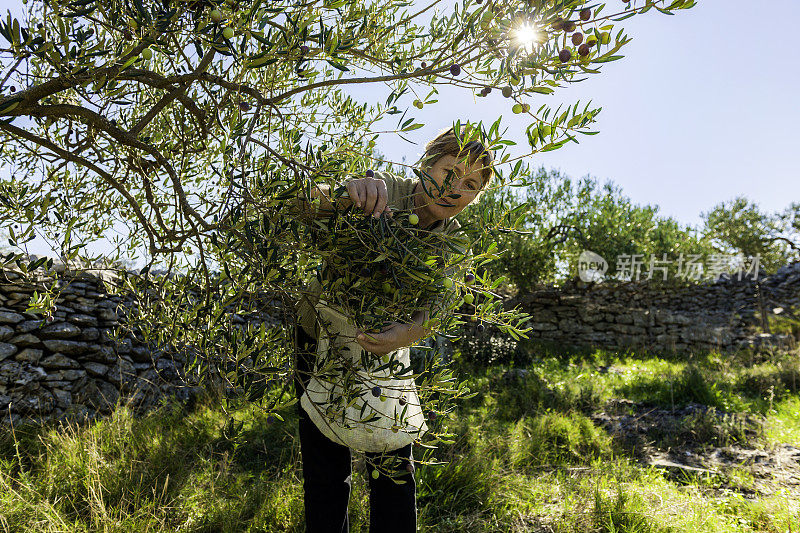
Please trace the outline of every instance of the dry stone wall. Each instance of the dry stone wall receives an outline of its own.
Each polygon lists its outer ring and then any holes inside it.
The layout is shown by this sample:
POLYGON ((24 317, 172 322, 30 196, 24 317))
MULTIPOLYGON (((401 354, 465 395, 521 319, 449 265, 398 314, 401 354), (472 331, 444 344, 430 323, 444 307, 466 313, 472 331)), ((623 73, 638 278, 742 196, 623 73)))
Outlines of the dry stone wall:
MULTIPOLYGON (((102 270, 71 270, 62 264, 54 264, 51 270, 38 269, 34 278, 25 281, 18 271, 0 270, 0 422, 7 424, 21 421, 76 420, 90 419, 109 413, 120 400, 139 410, 146 410, 170 395, 187 401, 199 392, 198 380, 187 372, 186 355, 179 350, 153 350, 136 340, 136 335, 124 332, 129 328, 119 328, 128 310, 137 305, 129 299, 109 292, 105 283, 119 284, 119 279, 102 270), (61 290, 54 314, 49 321, 37 314, 25 312, 32 293, 44 284, 51 285, 55 281, 61 290)), ((248 322, 275 322, 280 320, 265 312, 246 319, 232 312, 232 324, 242 328, 248 322)))
MULTIPOLYGON (((37 283, 24 283, 18 271, 0 270, 0 420, 4 422, 89 419, 108 413, 120 399, 139 409, 147 409, 171 394, 187 399, 199 392, 196 379, 186 373, 186 357, 177 349, 169 353, 153 350, 137 342, 133 335, 114 336, 132 302, 106 291, 106 282, 119 283, 104 271, 73 271, 57 264, 37 281, 55 281, 62 290, 52 322, 25 310, 37 283)), ((567 346, 593 346, 613 348, 644 347, 654 351, 730 350, 767 345, 792 349, 798 340, 787 334, 768 334, 761 332, 765 314, 779 308, 787 315, 800 317, 800 261, 758 281, 729 279, 684 287, 664 287, 644 283, 590 284, 574 281, 560 288, 546 287, 505 301, 507 307, 519 305, 532 316, 530 337, 567 346)), ((266 300, 260 313, 245 318, 232 313, 232 322, 240 327, 252 322, 273 324, 291 320, 292 311, 277 300, 266 300)))
POLYGON ((782 268, 772 276, 754 279, 743 277, 724 277, 716 281, 680 286, 668 286, 639 282, 613 283, 585 283, 575 279, 561 287, 547 287, 507 300, 506 307, 518 305, 533 317, 529 334, 533 338, 573 347, 593 346, 617 349, 644 347, 654 351, 686 352, 713 349, 728 352, 749 348, 759 349, 764 348, 792 349, 798 341, 791 333, 765 332, 766 315, 776 312, 797 317, 800 313, 800 261, 782 268))

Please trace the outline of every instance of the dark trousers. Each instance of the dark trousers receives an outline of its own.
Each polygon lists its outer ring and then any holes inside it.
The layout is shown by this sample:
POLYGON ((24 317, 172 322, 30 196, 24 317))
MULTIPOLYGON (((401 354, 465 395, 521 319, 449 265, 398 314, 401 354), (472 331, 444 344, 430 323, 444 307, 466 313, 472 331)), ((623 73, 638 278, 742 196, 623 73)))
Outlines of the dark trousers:
MULTIPOLYGON (((298 402, 299 418, 299 431, 302 459, 305 512, 307 533, 345 533, 349 531, 348 507, 351 488, 351 452, 349 448, 334 442, 321 433, 298 402)), ((410 533, 416 531, 416 505, 411 444, 395 451, 384 454, 366 453, 370 495, 370 533, 410 533), (372 477, 373 463, 384 465, 377 480, 372 477), (393 473, 391 477, 384 473, 384 467, 393 473), (405 481, 397 484, 394 480, 405 481)), ((309 372, 313 367, 313 358, 316 351, 316 340, 307 334, 301 326, 297 325, 298 343, 297 378, 295 382, 297 397, 301 396, 309 379, 309 372)))

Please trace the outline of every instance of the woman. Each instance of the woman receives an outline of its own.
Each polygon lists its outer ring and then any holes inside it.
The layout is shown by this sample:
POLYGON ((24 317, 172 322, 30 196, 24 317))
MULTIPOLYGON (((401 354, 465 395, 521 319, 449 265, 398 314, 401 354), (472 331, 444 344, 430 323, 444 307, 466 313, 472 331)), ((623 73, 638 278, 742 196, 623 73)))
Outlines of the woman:
MULTIPOLYGON (((369 177, 349 179, 346 183, 348 195, 337 200, 343 208, 352 204, 369 216, 379 217, 384 213, 390 217, 395 210, 411 211, 417 216, 419 226, 431 232, 452 233, 460 227, 454 217, 481 194, 492 176, 492 156, 479 141, 468 142, 461 147, 451 127, 426 144, 426 152, 421 161, 421 168, 437 185, 427 183, 424 188, 419 180, 399 177, 386 172, 368 172, 369 177)), ((351 484, 351 449, 331 440, 322 433, 303 408, 299 406, 299 427, 304 480, 306 523, 308 533, 349 531, 348 506, 351 484)), ((416 511, 414 469, 410 444, 388 453, 396 458, 393 476, 370 476, 370 532, 416 532, 416 511)), ((298 353, 296 390, 299 398, 308 384, 320 330, 315 309, 323 290, 321 284, 314 278, 299 303, 297 310, 298 319, 297 336, 298 353)), ((363 349, 378 355, 388 354, 430 336, 430 331, 423 326, 428 317, 428 311, 418 311, 410 324, 395 322, 378 333, 367 335, 361 331, 355 339, 363 349)), ((332 210, 329 189, 322 187, 312 192, 312 197, 320 199, 318 216, 332 210)), ((368 461, 374 458, 367 452, 368 461)))

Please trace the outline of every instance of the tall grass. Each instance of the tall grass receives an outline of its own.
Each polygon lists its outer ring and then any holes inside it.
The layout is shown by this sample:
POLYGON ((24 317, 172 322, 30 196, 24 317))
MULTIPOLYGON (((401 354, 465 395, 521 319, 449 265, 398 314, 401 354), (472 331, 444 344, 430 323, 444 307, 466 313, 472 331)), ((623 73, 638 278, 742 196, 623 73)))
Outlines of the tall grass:
MULTIPOLYGON (((679 480, 639 463, 631 450, 594 421, 593 414, 603 410, 609 400, 624 398, 653 408, 674 409, 696 402, 710 407, 646 437, 667 448, 690 439, 709 445, 768 446, 800 438, 800 394, 792 388, 797 356, 724 358, 713 353, 683 358, 600 351, 582 354, 532 353, 525 371, 509 377, 503 367, 471 367, 467 375, 471 389, 480 392, 441 422, 460 437, 433 450, 415 449, 414 456, 446 463, 442 466, 420 466, 417 471, 420 531, 436 532, 669 532, 800 531, 799 495, 787 486, 753 499, 755 481, 745 468, 734 467, 721 476, 702 475, 679 480), (754 431, 745 417, 762 419, 764 431, 754 431)), ((90 424, 40 427, 16 427, 0 435, 0 532, 176 531, 187 532, 302 532, 304 517, 297 423, 294 411, 283 413, 285 423, 271 423, 257 407, 245 405, 226 415, 211 396, 190 409, 171 402, 141 418, 120 404, 110 418, 90 424)), ((368 487, 363 460, 355 460, 351 506, 351 532, 367 532, 369 522, 368 487)))

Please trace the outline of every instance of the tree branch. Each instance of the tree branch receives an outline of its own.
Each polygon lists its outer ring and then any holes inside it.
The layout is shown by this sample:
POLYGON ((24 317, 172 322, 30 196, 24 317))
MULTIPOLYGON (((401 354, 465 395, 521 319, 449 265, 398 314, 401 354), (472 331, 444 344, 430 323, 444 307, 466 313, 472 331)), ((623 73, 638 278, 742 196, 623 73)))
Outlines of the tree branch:
MULTIPOLYGON (((163 96, 159 102, 150 109, 147 114, 138 121, 128 132, 132 135, 136 135, 150 122, 157 116, 160 111, 181 95, 189 86, 191 82, 183 82, 163 96)), ((212 48, 210 52, 205 55, 194 71, 194 75, 206 70, 212 61, 216 51, 212 48)))
POLYGON ((63 118, 68 117, 77 117, 99 130, 107 133, 117 141, 130 147, 139 149, 153 156, 156 160, 168 173, 182 210, 194 217, 205 230, 213 229, 215 226, 207 222, 188 202, 186 195, 179 177, 167 159, 154 147, 139 140, 134 136, 116 126, 103 116, 91 110, 71 104, 54 104, 46 106, 34 105, 21 110, 16 108, 7 113, 13 116, 26 115, 44 117, 50 116, 63 118))
POLYGON ((104 170, 91 162, 68 151, 41 137, 3 121, 0 121, 0 130, 3 130, 17 137, 25 139, 49 150, 64 159, 83 166, 93 171, 118 191, 129 203, 146 232, 150 241, 151 253, 176 251, 176 250, 164 248, 157 248, 153 236, 152 227, 147 220, 136 201, 122 185, 104 170))
POLYGON ((764 238, 763 241, 765 243, 769 243, 780 240, 785 242, 794 250, 800 250, 800 246, 793 241, 788 238, 780 236, 774 236, 776 237, 764 238))
MULTIPOLYGON (((117 77, 119 79, 131 81, 135 81, 161 89, 168 89, 174 86, 166 78, 154 72, 137 69, 129 69, 125 71, 130 75, 117 77)), ((195 117, 205 140, 208 136, 208 128, 205 114, 197 105, 193 100, 180 91, 176 97, 193 116, 195 117)))

